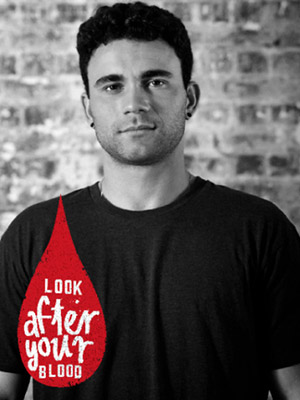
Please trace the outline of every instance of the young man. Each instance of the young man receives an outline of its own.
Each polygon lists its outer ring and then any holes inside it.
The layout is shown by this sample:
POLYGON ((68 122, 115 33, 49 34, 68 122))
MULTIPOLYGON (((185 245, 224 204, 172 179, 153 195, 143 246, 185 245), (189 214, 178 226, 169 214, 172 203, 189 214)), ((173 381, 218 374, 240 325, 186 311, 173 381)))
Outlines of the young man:
MULTIPOLYGON (((77 385, 66 387, 53 387, 34 381, 34 395, 36 399, 195 399, 210 400, 227 399, 264 400, 270 388, 275 399, 300 399, 300 240, 294 227, 274 205, 264 200, 223 187, 190 175, 184 168, 183 143, 185 120, 191 117, 198 103, 199 91, 198 85, 190 80, 193 61, 189 39, 182 23, 167 11, 140 3, 130 3, 98 8, 96 14, 80 27, 77 45, 85 91, 82 99, 87 118, 104 150, 104 179, 99 183, 62 197, 68 224, 75 247, 99 298, 106 324, 106 345, 104 355, 99 367, 90 378, 77 385)), ((5 234, 1 244, 0 301, 0 399, 22 399, 29 378, 19 354, 17 332, 19 312, 28 286, 50 238, 58 206, 58 198, 29 208, 16 219, 5 234)))

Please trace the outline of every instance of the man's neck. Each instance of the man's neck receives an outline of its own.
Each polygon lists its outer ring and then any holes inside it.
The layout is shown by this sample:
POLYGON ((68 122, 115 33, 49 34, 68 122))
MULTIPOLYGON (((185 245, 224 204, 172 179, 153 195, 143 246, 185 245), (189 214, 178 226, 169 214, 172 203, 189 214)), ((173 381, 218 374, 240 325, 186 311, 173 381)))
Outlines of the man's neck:
POLYGON ((185 170, 183 156, 182 160, 174 162, 170 159, 159 164, 148 166, 117 165, 108 161, 104 167, 104 177, 100 185, 101 194, 111 203, 120 208, 135 211, 139 211, 153 209, 169 204, 181 195, 180 194, 186 190, 190 182, 190 174, 185 170))

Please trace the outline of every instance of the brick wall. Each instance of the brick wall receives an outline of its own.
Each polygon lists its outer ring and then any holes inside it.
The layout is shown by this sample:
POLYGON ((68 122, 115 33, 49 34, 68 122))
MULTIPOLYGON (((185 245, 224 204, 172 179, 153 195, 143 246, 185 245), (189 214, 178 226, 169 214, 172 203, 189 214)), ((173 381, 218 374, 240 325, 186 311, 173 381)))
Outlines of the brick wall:
MULTIPOLYGON (((186 162, 191 172, 224 184, 270 199, 280 206, 300 230, 300 4, 299 0, 247 0, 200 0, 180 1, 171 0, 150 2, 166 7, 183 19, 191 35, 195 59, 194 79, 201 84, 202 96, 200 109, 187 124, 186 143, 186 162)), ((80 101, 82 85, 78 70, 75 38, 79 24, 90 15, 96 5, 96 1, 66 0, 0 0, 0 235, 16 214, 25 207, 38 201, 93 183, 101 177, 101 152, 92 131, 85 120, 80 101)))

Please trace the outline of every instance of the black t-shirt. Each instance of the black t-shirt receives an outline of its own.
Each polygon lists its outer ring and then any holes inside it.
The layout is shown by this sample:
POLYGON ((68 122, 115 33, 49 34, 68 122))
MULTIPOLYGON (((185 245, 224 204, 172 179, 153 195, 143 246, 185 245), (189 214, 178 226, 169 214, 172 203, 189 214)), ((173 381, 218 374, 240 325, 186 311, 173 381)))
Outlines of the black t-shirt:
MULTIPOLYGON (((76 250, 96 290, 105 318, 107 334, 104 357, 97 371, 83 383, 69 388, 53 388, 34 382, 34 395, 36 399, 98 399, 131 400, 188 399, 215 400, 224 398, 250 400, 266 399, 268 388, 267 371, 300 363, 300 239, 294 227, 277 207, 265 200, 196 178, 188 192, 170 204, 153 210, 131 211, 117 208, 100 195, 97 184, 62 197, 69 227, 76 250)), ((26 373, 18 351, 17 335, 18 317, 26 290, 51 236, 58 205, 58 198, 28 208, 16 218, 4 235, 1 242, 0 295, 0 371, 26 373)))

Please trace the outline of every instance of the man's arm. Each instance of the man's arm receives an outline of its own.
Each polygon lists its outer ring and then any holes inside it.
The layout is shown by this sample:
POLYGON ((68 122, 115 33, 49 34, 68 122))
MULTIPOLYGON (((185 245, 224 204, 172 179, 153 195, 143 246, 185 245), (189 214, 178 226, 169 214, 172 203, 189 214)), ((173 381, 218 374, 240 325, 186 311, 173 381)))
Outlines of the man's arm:
POLYGON ((26 374, 21 374, 11 373, 0 371, 0 400, 23 400, 29 383, 30 376, 26 374))
POLYGON ((293 366, 285 368, 274 370, 271 372, 270 379, 271 393, 274 400, 300 400, 300 364, 298 364, 293 366))

